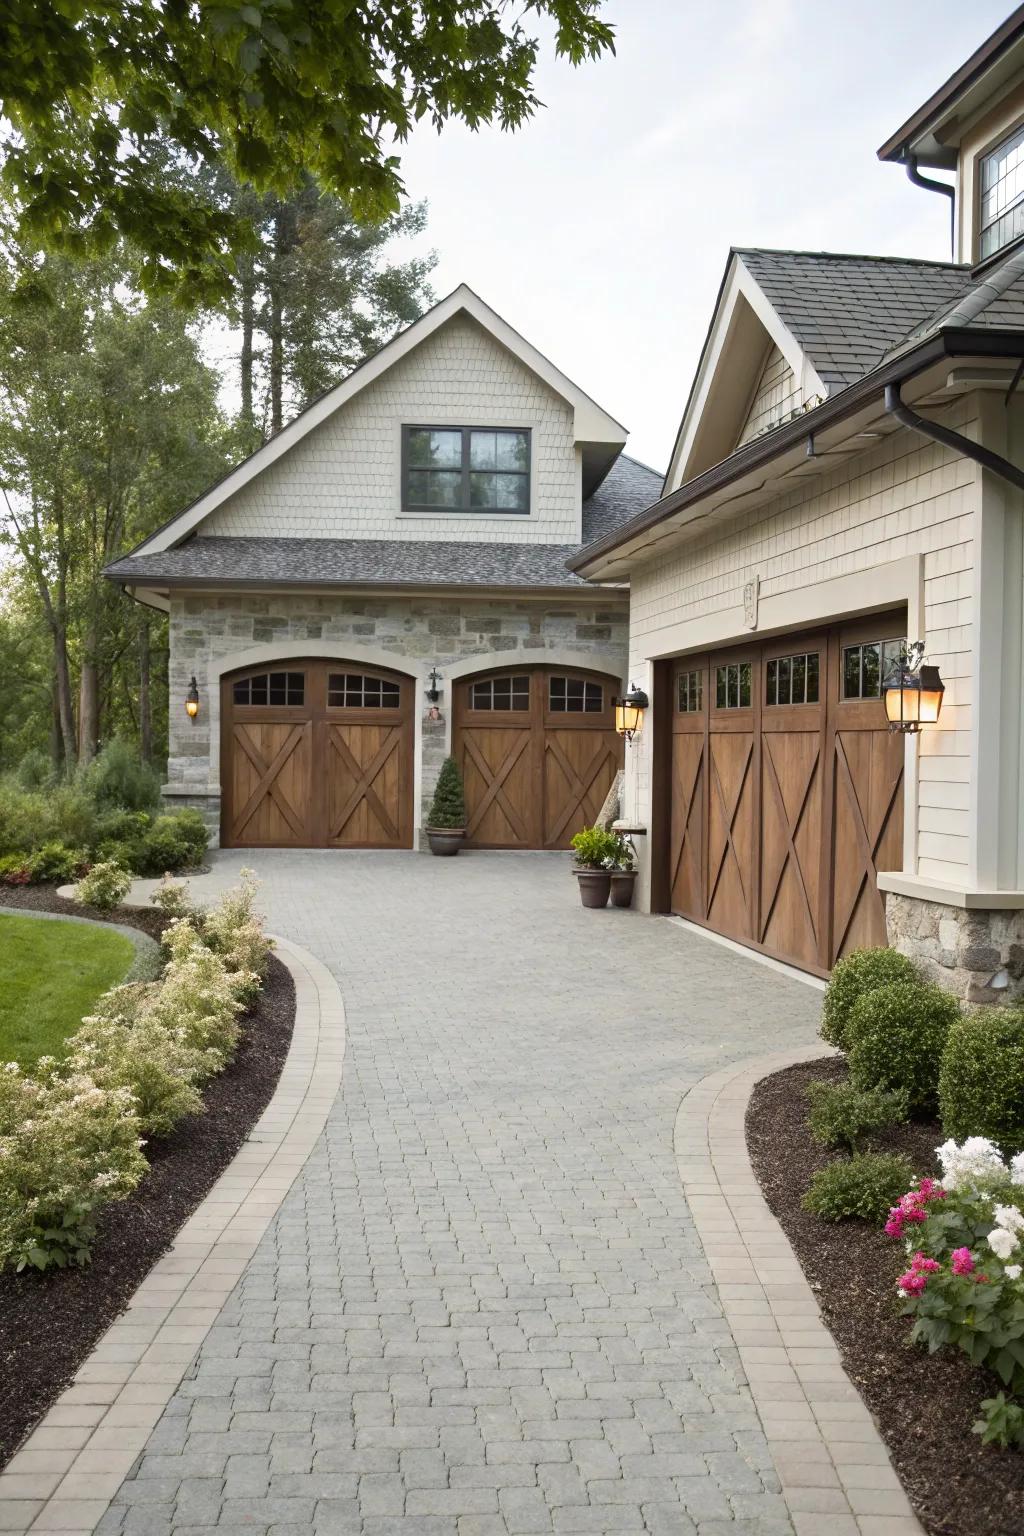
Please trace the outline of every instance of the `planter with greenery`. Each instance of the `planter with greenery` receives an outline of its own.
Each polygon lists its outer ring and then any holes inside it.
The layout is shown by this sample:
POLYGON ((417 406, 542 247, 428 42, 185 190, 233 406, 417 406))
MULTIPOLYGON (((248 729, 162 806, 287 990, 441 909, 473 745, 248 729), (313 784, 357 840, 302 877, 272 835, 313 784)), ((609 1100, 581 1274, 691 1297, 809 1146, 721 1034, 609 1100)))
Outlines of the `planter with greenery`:
POLYGON ((465 838, 466 818, 463 783, 459 768, 453 757, 447 757, 443 763, 436 786, 426 829, 431 852, 438 856, 453 856, 457 854, 465 838))
POLYGON ((628 909, 632 904, 637 874, 633 849, 628 841, 620 835, 616 833, 618 844, 617 863, 611 874, 611 903, 613 907, 628 909))
POLYGON ((582 828, 572 839, 575 861, 573 872, 578 881, 582 905, 589 908, 602 908, 607 905, 611 889, 612 873, 618 866, 621 842, 617 835, 605 828, 595 826, 582 828))

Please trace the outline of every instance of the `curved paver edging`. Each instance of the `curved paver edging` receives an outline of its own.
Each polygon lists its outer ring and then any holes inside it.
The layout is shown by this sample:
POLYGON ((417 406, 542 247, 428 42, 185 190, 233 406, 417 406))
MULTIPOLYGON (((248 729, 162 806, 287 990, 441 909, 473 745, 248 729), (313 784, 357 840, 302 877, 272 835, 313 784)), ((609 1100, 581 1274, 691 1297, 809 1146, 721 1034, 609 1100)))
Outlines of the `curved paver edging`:
POLYGON ((745 1116, 752 1090, 759 1080, 788 1066, 828 1054, 820 1043, 804 1049, 770 1056, 720 1070, 700 1080, 683 1098, 676 1118, 674 1143, 681 1181, 758 1411, 797 1536, 897 1536, 924 1536, 921 1527, 900 1484, 871 1415, 842 1366, 841 1357, 821 1314, 813 1291, 786 1236, 761 1194, 746 1147, 745 1116))
POLYGON ((68 922, 115 930, 132 941, 136 957, 122 979, 122 984, 155 979, 163 966, 163 952, 160 943, 150 935, 132 926, 76 914, 51 912, 11 906, 1 908, 3 914, 21 917, 38 918, 47 921, 68 922))
POLYGON ((341 1081, 345 1039, 344 1009, 339 988, 329 970, 308 951, 277 937, 274 950, 293 976, 296 993, 296 1019, 291 1044, 274 1095, 243 1146, 136 1291, 126 1311, 111 1325, 60 1397, 0 1475, 0 1532, 92 1532, 142 1449, 321 1134, 341 1081))

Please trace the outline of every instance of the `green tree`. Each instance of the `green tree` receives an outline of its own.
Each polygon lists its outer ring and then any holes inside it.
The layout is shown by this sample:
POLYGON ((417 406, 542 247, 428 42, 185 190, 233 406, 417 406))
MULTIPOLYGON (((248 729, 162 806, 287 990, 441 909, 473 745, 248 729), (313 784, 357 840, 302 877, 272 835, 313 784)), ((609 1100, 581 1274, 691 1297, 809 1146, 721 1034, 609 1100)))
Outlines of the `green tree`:
POLYGON ((533 89, 541 23, 553 22, 555 52, 577 65, 613 49, 613 28, 599 15, 602 0, 526 0, 516 12, 499 0, 198 0, 9 0, 0 10, 0 141, 5 179, 18 202, 21 234, 28 242, 77 254, 104 252, 120 235, 142 251, 142 280, 149 291, 172 285, 192 297, 225 298, 242 227, 232 206, 210 202, 196 179, 164 175, 165 152, 184 169, 223 167, 236 181, 286 198, 308 173, 364 222, 397 214, 403 189, 395 149, 423 118, 439 129, 453 118, 475 128, 492 123, 515 130, 541 105, 533 89))
MULTIPOLYGON (((128 260, 120 249, 98 263, 52 258, 41 270, 30 294, 19 289, 13 264, 0 270, 0 542, 9 545, 22 580, 31 591, 51 642, 61 754, 67 767, 96 753, 102 717, 124 712, 125 699, 115 703, 119 666, 141 664, 152 651, 152 621, 129 610, 102 576, 103 564, 158 525, 226 468, 232 456, 233 441, 217 406, 218 375, 203 361, 197 332, 182 310, 165 300, 145 301, 127 286, 128 260)), ((142 742, 153 745, 149 714, 134 723, 142 742)))
POLYGON ((323 193, 308 175, 290 197, 257 196, 250 187, 228 189, 235 209, 253 224, 257 243, 238 252, 226 312, 239 331, 241 416, 265 436, 279 430, 286 416, 294 414, 382 346, 398 330, 414 321, 434 299, 427 280, 437 260, 433 254, 397 262, 387 260, 391 242, 420 234, 426 225, 426 204, 404 205, 398 213, 377 224, 359 224, 342 201, 323 193))

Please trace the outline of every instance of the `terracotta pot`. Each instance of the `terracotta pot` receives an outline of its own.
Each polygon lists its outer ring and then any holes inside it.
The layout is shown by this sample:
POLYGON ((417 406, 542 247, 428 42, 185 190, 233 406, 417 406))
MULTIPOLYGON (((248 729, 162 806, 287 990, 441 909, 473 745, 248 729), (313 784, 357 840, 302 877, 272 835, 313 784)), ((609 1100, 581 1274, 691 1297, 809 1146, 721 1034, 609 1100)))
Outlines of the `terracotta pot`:
POLYGON ((611 888, 611 875, 609 871, 591 869, 575 868, 574 873, 578 881, 582 905, 587 908, 603 908, 607 905, 611 888))
POLYGON ((465 836, 465 829, 433 828, 427 827, 426 831, 430 850, 435 856, 447 857, 456 855, 459 851, 465 836))
POLYGON ((635 871, 619 871, 611 874, 611 902, 614 907, 627 908, 631 907, 637 874, 635 871))

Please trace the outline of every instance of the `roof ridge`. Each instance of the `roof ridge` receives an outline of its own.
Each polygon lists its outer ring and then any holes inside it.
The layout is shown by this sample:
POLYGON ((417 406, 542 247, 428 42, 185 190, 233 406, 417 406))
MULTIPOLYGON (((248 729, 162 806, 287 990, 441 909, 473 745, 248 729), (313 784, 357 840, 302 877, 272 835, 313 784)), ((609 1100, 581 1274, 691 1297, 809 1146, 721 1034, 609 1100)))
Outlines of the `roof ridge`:
POLYGON ((639 460, 635 455, 629 454, 623 451, 619 456, 620 459, 625 459, 659 478, 664 479, 664 472, 656 469, 644 461, 639 460))
POLYGON ((820 260, 859 261, 881 264, 893 264, 940 269, 952 272, 964 272, 972 270, 970 264, 941 261, 935 259, 850 252, 840 252, 817 250, 800 250, 784 248, 730 246, 730 253, 738 256, 753 255, 808 257, 820 260))

